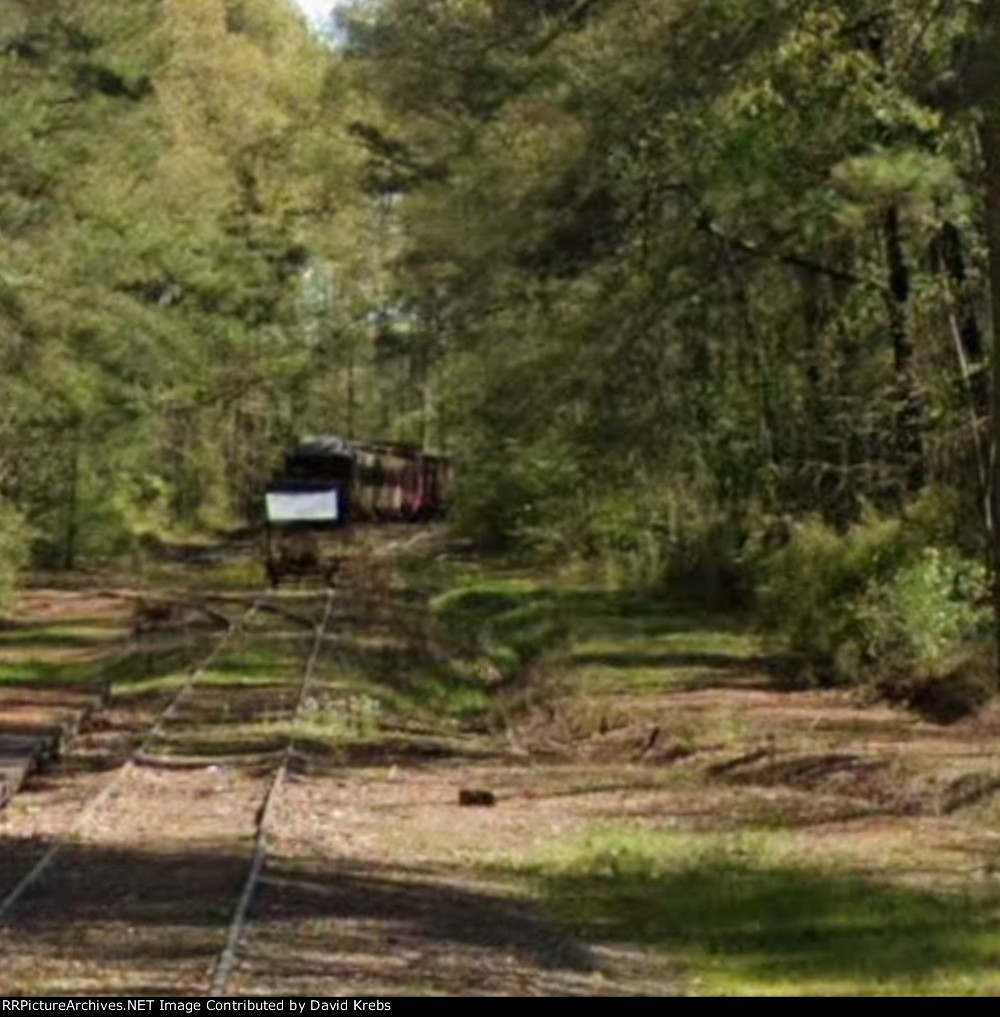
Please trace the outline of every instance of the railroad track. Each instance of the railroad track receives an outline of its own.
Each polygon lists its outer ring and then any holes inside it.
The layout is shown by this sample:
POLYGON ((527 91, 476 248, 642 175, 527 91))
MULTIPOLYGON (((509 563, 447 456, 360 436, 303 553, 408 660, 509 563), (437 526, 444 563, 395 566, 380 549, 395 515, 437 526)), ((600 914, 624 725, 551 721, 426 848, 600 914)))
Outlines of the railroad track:
MULTIPOLYGON (((169 782, 175 769, 202 772, 228 768, 228 757, 187 759, 175 750, 204 723, 211 710, 246 696, 252 701, 260 682, 245 691, 238 687, 220 698, 219 688, 198 681, 214 664, 218 669, 254 616, 276 617, 310 627, 300 636, 307 645, 297 679, 269 686, 269 718, 277 711, 287 726, 281 747, 241 757, 239 767, 253 769, 252 786, 257 789, 253 815, 252 854, 227 857, 216 879, 206 884, 206 893, 191 904, 218 918, 228 895, 225 935, 215 942, 214 962, 203 961, 199 991, 224 996, 237 963, 250 909, 266 865, 275 806, 281 794, 295 753, 296 736, 333 613, 335 593, 327 590, 318 616, 305 613, 306 602, 300 597, 288 611, 278 595, 255 597, 202 660, 188 670, 182 683, 149 724, 126 760, 79 806, 67 828, 0 899, 0 933, 19 935, 42 915, 47 919, 65 913, 69 926, 106 923, 117 910, 126 913, 136 897, 164 897, 157 885, 164 872, 150 868, 149 887, 135 891, 120 891, 111 861, 117 848, 109 849, 119 830, 133 822, 142 827, 144 773, 169 782), (91 836, 97 820, 103 824, 101 835, 91 836), (244 869, 237 882, 237 867, 244 869)), ((251 796, 243 786, 233 797, 240 815, 250 817, 251 796)), ((264 628, 253 634, 256 639, 282 639, 287 647, 288 631, 264 628)), ((131 874, 122 872, 122 881, 145 882, 141 858, 131 874)), ((0 992, 23 991, 23 984, 7 984, 0 972, 0 992)), ((192 827, 197 826, 198 800, 188 803, 192 827)), ((193 973, 184 984, 189 987, 198 979, 193 973)), ((185 824, 186 818, 177 824, 178 833, 185 824)))
POLYGON ((0 898, 0 922, 6 921, 24 895, 40 880, 64 850, 67 842, 77 835, 97 812, 119 788, 132 769, 139 764, 145 752, 161 734, 180 704, 228 645, 260 608, 262 596, 253 599, 240 617, 233 621, 208 653, 188 669, 184 680, 155 716, 137 745, 96 792, 84 801, 64 834, 64 839, 51 844, 16 884, 0 898))
POLYGON ((314 642, 300 681, 294 709, 289 727, 289 733, 280 761, 268 786, 261 804, 256 814, 257 818, 253 858, 231 919, 225 945, 217 961, 210 985, 210 996, 223 996, 227 994, 229 983, 237 963, 239 949, 246 926, 249 909, 266 864, 268 841, 273 819, 273 809, 287 777, 294 750, 296 735, 323 642, 333 603, 332 590, 327 596, 323 617, 317 625, 314 642))

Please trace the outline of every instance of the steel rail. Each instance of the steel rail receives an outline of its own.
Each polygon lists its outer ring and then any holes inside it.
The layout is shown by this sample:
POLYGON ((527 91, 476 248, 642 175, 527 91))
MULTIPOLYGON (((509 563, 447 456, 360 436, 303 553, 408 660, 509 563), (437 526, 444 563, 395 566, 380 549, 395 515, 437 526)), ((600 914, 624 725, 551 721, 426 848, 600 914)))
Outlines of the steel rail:
POLYGON ((306 663, 291 720, 289 735, 282 755, 257 814, 254 852, 250 867, 230 922, 225 945, 216 963, 210 984, 209 995, 215 997, 226 995, 229 981, 237 963, 239 946, 243 936, 252 899, 267 861, 267 845, 274 805, 284 784, 293 755, 297 731, 317 660, 323 646, 325 632, 333 606, 333 590, 327 592, 325 609, 321 621, 315 625, 315 633, 311 652, 306 663))
POLYGON ((50 845, 33 866, 0 901, 0 922, 5 921, 24 895, 45 873, 67 845, 68 841, 79 833, 118 788, 127 774, 137 766, 148 748, 162 732, 165 724, 175 712, 180 702, 228 644, 236 633, 242 630, 253 615, 261 608, 261 598, 257 598, 247 609, 241 617, 232 623, 206 657, 188 670, 186 679, 159 713, 141 741, 101 788, 80 810, 61 839, 50 845))

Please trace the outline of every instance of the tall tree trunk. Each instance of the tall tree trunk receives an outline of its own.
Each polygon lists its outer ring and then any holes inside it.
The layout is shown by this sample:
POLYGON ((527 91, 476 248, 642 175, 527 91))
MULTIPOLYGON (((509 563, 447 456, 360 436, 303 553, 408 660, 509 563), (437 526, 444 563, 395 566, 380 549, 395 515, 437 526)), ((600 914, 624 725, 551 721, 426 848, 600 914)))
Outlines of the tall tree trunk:
POLYGON ((924 486, 926 475, 923 435, 924 400, 916 379, 914 364, 914 350, 909 328, 910 273, 905 254, 898 206, 892 205, 886 213, 883 225, 883 232, 889 276, 888 314, 893 346, 899 405, 896 416, 896 436, 898 452, 903 466, 906 491, 917 492, 924 486))
POLYGON ((968 369, 968 385, 977 417, 985 418, 989 411, 989 379, 985 367, 986 356, 985 343, 969 288, 965 253, 960 230, 951 222, 945 222, 935 240, 935 250, 948 281, 957 317, 962 350, 968 369))
POLYGON ((355 373, 355 351, 354 340, 352 336, 348 354, 348 361, 346 367, 346 435, 349 440, 353 440, 355 436, 356 396, 355 373))
POLYGON ((70 438, 69 457, 67 478, 66 507, 64 534, 61 562, 63 570, 69 571, 75 568, 79 522, 79 471, 81 451, 81 442, 80 425, 75 423, 70 438))
MULTIPOLYGON (((984 173, 983 189, 989 276, 989 292, 992 328, 991 365, 990 471, 990 518, 994 521, 990 538, 993 562, 993 601, 996 638, 996 658, 997 678, 1000 685, 1000 472, 997 468, 997 451, 1000 446, 1000 81, 994 72, 986 83, 980 99, 982 114, 979 131, 984 173)), ((982 52, 993 53, 1000 38, 1000 2, 989 0, 980 5, 979 13, 981 37, 977 40, 982 52)))
MULTIPOLYGON (((1000 445, 1000 105, 991 101, 985 110, 980 130, 980 137, 985 171, 984 192, 986 211, 986 232, 989 261, 989 288, 992 326, 991 371, 992 392, 990 430, 990 517, 994 522, 991 538, 993 565, 993 591, 997 646, 997 671, 1000 678, 1000 525, 1000 473, 996 465, 997 450, 1000 445)), ((1000 35, 1000 4, 987 4, 983 6, 993 11, 995 37, 1000 35)))
POLYGON ((961 381, 968 400, 971 427, 972 449, 975 459, 979 501, 988 534, 993 532, 989 490, 989 460, 988 437, 985 432, 990 412, 990 386, 984 338, 969 285, 962 234, 954 223, 948 221, 943 224, 932 244, 931 252, 935 269, 943 274, 947 284, 950 306, 947 314, 953 334, 961 381))

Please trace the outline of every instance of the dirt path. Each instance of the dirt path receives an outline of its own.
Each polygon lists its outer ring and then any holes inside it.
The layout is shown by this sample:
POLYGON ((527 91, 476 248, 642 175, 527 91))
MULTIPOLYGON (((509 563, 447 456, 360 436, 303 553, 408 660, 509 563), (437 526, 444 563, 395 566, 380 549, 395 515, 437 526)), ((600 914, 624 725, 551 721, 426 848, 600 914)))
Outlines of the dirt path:
MULTIPOLYGON (((489 871, 493 860, 509 861, 530 843, 563 830, 564 821, 535 807, 526 790, 539 774, 515 765, 492 736, 463 734, 451 723, 413 728, 401 713, 385 720, 383 732, 364 732, 361 717, 372 674, 397 661, 392 610, 352 612, 350 597, 317 658, 321 689, 291 777, 276 804, 263 883, 254 895, 229 990, 232 994, 578 994, 673 990, 673 983, 647 984, 612 973, 606 957, 574 940, 510 881, 489 871), (461 808, 457 791, 468 786, 492 788, 499 800, 493 808, 461 808)), ((115 690, 108 708, 56 767, 35 778, 0 816, 0 895, 6 894, 52 844, 60 845, 57 859, 0 922, 0 994, 203 995, 208 991, 253 854, 256 823, 276 755, 287 737, 294 676, 308 635, 274 612, 214 661, 208 680, 185 697, 163 738, 82 824, 74 819, 116 774, 185 673, 146 667, 115 690)))
MULTIPOLYGON (((713 993, 994 993, 1000 889, 1000 766, 996 754, 1000 710, 945 728, 850 692, 775 688, 754 640, 734 629, 572 592, 575 624, 559 657, 496 700, 497 668, 455 658, 430 633, 427 603, 380 566, 349 575, 316 656, 316 675, 297 722, 291 720, 296 685, 322 598, 294 589, 213 660, 158 742, 83 825, 73 820, 114 776, 219 633, 147 631, 128 661, 83 645, 86 666, 64 682, 68 646, 88 625, 40 595, 24 641, 7 639, 3 652, 34 669, 31 683, 4 685, 28 700, 67 686, 80 695, 113 675, 110 701, 57 765, 36 776, 0 817, 0 899, 52 845, 60 845, 58 862, 0 921, 0 994, 204 995, 210 988, 250 866, 265 792, 289 736, 294 747, 289 775, 274 803, 263 871, 235 945, 230 994, 390 995, 661 995, 713 993), (462 790, 489 791, 489 805, 460 806, 462 790)), ((114 626, 105 601, 92 601, 101 646, 114 626)), ((238 614, 247 597, 234 592, 224 609, 238 614)), ((476 605, 503 599, 495 592, 476 593, 476 605)))

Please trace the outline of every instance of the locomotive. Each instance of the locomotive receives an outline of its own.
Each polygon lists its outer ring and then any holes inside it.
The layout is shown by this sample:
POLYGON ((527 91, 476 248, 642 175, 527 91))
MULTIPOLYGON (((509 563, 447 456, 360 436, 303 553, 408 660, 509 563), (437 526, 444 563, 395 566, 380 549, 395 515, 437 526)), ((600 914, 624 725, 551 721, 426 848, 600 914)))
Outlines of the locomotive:
POLYGON ((426 453, 419 446, 385 442, 355 442, 332 435, 305 438, 285 456, 283 470, 267 486, 265 493, 266 567, 272 586, 289 574, 318 573, 331 582, 343 558, 355 523, 420 522, 444 516, 451 479, 451 467, 447 458, 426 453))

